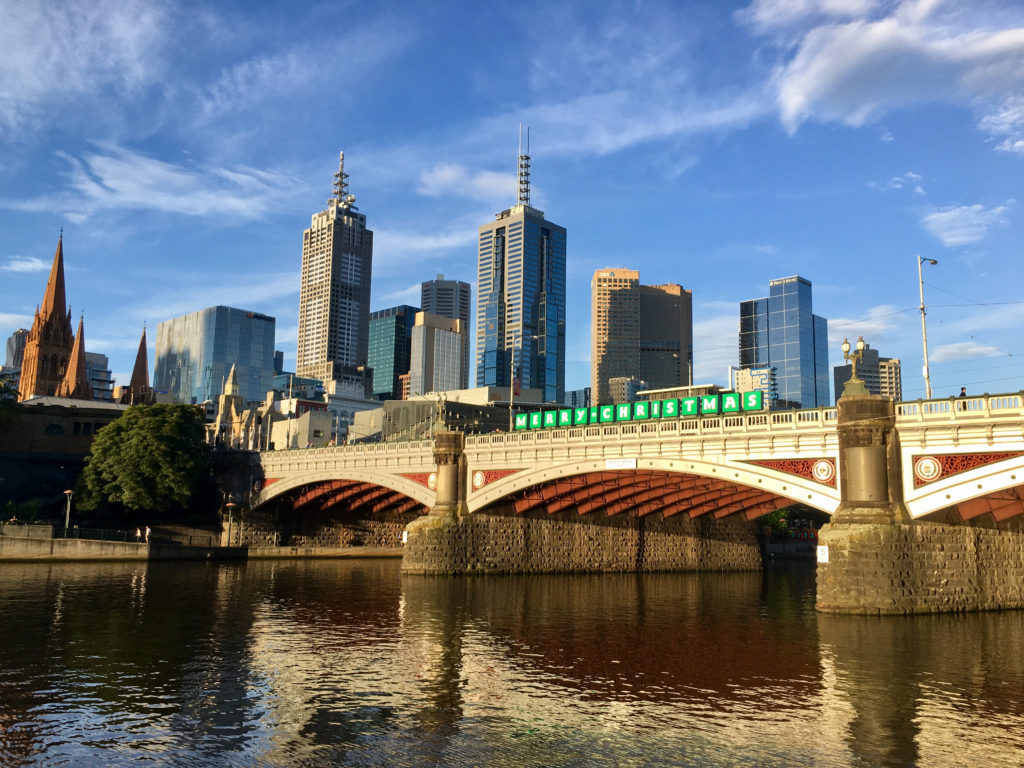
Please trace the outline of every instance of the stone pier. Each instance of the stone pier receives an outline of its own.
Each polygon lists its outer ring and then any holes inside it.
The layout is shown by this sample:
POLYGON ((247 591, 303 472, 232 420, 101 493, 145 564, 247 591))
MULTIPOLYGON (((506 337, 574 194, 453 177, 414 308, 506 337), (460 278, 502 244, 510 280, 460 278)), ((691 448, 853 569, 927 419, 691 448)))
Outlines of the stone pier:
POLYGON ((900 471, 900 453, 892 400, 877 395, 843 396, 838 403, 841 503, 830 522, 819 531, 819 561, 817 567, 817 610, 829 613, 866 614, 909 614, 966 611, 1024 607, 1024 536, 1019 525, 1005 525, 992 528, 911 520, 905 506, 900 471))
POLYGON ((508 503, 480 513, 466 514, 465 498, 467 483, 462 434, 444 433, 435 436, 434 457, 437 464, 437 501, 430 514, 412 522, 407 528, 408 535, 402 567, 404 573, 433 574, 759 570, 761 559, 754 525, 738 515, 716 520, 713 514, 691 519, 685 514, 664 518, 659 513, 643 517, 630 515, 579 515, 574 508, 550 515, 544 511, 516 514, 508 503))

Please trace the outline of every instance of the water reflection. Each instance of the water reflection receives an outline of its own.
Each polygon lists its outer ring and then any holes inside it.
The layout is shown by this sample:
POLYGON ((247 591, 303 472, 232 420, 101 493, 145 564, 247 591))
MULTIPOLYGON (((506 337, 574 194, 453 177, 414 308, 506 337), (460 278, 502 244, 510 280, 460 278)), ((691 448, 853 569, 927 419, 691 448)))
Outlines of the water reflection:
POLYGON ((815 615, 813 569, 774 569, 762 574, 677 574, 448 578, 401 577, 395 561, 295 562, 238 565, 156 563, 0 566, 0 765, 117 765, 146 760, 175 765, 617 766, 738 765, 1017 765, 1024 746, 1024 613, 880 619, 815 615))

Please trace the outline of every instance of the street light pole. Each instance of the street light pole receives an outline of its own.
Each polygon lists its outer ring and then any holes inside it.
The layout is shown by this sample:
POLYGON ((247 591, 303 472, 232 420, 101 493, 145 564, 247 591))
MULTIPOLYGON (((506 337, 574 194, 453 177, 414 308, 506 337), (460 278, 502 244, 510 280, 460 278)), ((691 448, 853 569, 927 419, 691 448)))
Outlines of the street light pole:
POLYGON ((922 265, 926 262, 932 265, 937 265, 937 260, 923 257, 917 256, 919 278, 920 308, 922 331, 923 353, 923 372, 926 390, 926 399, 931 399, 932 395, 928 357, 926 326, 925 318, 926 314, 923 290, 923 278, 922 265))

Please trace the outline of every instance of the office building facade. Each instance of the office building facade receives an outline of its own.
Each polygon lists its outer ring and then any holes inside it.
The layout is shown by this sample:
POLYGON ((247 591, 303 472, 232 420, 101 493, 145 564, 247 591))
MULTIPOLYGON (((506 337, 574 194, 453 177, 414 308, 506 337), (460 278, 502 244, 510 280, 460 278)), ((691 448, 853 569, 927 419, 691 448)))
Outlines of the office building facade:
POLYGON ((827 320, 812 313, 812 283, 799 275, 770 281, 768 297, 740 302, 739 368, 774 368, 777 399, 769 403, 772 408, 809 408, 830 404, 828 372, 827 320))
POLYGON ((296 374, 303 377, 359 383, 369 392, 372 383, 367 369, 373 234, 366 226, 366 217, 355 207, 355 196, 348 193, 348 175, 344 170, 344 153, 340 153, 339 172, 334 175, 334 194, 323 211, 313 214, 310 227, 303 236, 296 374))
POLYGON ((419 309, 408 305, 402 305, 370 313, 369 325, 368 364, 373 374, 372 396, 378 400, 401 399, 401 385, 399 380, 401 375, 409 372, 412 332, 419 309))
POLYGON ((274 354, 275 318, 258 313, 224 306, 215 306, 159 323, 157 329, 154 389, 169 393, 178 402, 197 404, 214 400, 224 392, 225 383, 233 365, 236 369, 239 394, 244 402, 263 401, 272 386, 274 371, 274 354))
POLYGON ((471 309, 471 286, 466 282, 455 280, 446 280, 443 274, 438 274, 435 280, 424 281, 421 285, 421 308, 424 312, 449 318, 462 320, 468 328, 471 309))
MULTIPOLYGON (((869 393, 889 397, 896 401, 902 400, 901 366, 900 359, 880 357, 878 350, 872 349, 866 343, 862 359, 857 365, 857 375, 864 383, 869 393)), ((842 396, 843 388, 852 375, 852 365, 847 364, 833 367, 835 401, 842 396)))
POLYGON ((85 366, 86 376, 92 391, 93 400, 107 402, 113 402, 114 382, 112 373, 109 367, 109 360, 107 356, 99 353, 85 352, 85 366))
POLYGON ((494 221, 478 229, 478 301, 476 319, 476 386, 499 386, 541 390, 545 402, 562 402, 565 386, 565 327, 566 229, 545 219, 545 213, 530 205, 529 186, 530 156, 519 155, 519 197, 516 205, 497 214, 494 221))
POLYGON ((408 397, 437 392, 466 389, 468 382, 469 350, 469 337, 465 321, 440 316, 425 312, 418 312, 412 334, 410 375, 408 397))
POLYGON ((649 286, 640 284, 638 271, 625 269, 600 269, 593 275, 591 290, 592 319, 591 358, 591 387, 598 403, 614 402, 610 381, 616 378, 640 378, 652 388, 678 387, 692 383, 692 292, 676 284, 655 285, 649 286))
POLYGON ((5 368, 20 369, 29 332, 28 329, 17 329, 7 340, 6 345, 6 355, 5 368))

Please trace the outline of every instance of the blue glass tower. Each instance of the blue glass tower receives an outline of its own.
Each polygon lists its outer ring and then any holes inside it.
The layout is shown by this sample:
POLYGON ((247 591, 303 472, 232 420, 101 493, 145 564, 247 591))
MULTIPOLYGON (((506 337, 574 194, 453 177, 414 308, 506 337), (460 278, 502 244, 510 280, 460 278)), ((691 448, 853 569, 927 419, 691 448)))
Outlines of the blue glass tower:
POLYGON ((812 283, 799 275, 770 281, 768 298, 745 301, 740 303, 739 368, 773 367, 778 398, 772 402, 772 408, 809 408, 830 404, 828 373, 827 320, 812 313, 812 283))
POLYGON ((401 305, 396 307, 371 312, 369 320, 368 364, 373 371, 373 397, 380 400, 400 399, 401 391, 399 376, 410 372, 410 356, 412 332, 418 308, 407 305, 401 305))
POLYGON ((529 154, 519 156, 519 204, 497 214, 496 220, 479 228, 478 249, 478 298, 476 336, 476 386, 509 386, 515 379, 522 389, 540 389, 546 402, 562 402, 565 388, 565 329, 566 229, 546 220, 544 213, 529 204, 529 154))
POLYGON ((236 369, 240 394, 246 402, 263 401, 271 386, 274 369, 275 318, 258 313, 224 306, 215 306, 159 323, 157 327, 156 355, 154 389, 172 394, 178 402, 199 403, 216 399, 224 390, 224 384, 233 365, 236 369))

